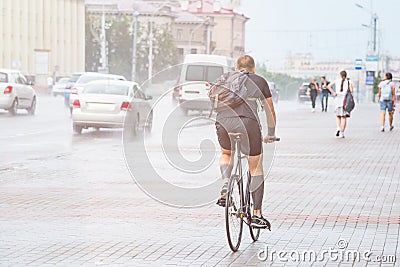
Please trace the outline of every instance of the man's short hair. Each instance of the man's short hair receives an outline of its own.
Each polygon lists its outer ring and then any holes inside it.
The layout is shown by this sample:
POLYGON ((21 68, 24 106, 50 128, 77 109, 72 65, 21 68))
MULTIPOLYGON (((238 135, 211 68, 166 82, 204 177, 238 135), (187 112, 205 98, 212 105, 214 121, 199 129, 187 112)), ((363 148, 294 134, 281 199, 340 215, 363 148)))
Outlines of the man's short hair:
POLYGON ((252 57, 248 55, 241 55, 237 60, 237 64, 236 68, 239 70, 241 70, 245 69, 250 72, 250 71, 254 70, 255 66, 255 62, 253 58, 254 57, 252 57))

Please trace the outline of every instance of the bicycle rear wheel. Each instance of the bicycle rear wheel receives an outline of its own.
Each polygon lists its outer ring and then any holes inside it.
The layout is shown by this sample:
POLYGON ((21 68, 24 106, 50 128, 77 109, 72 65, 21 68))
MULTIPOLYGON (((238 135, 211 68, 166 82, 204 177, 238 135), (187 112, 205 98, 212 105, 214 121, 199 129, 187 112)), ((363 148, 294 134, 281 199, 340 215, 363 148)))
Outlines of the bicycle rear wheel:
POLYGON ((241 186, 240 177, 237 175, 233 175, 230 180, 228 185, 228 189, 226 197, 225 214, 226 230, 228 242, 230 247, 232 251, 236 252, 240 246, 243 228, 243 223, 242 202, 241 195, 242 197, 243 186, 241 186))

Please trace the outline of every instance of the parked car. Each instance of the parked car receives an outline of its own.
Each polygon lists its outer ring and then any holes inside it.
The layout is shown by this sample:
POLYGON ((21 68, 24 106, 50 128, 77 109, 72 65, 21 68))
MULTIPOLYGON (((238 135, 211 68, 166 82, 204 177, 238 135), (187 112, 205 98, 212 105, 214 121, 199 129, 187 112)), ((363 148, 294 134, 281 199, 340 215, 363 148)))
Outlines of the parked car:
POLYGON ((124 76, 120 75, 109 74, 105 74, 92 72, 86 72, 81 75, 72 88, 71 91, 69 99, 69 104, 71 112, 72 112, 73 104, 74 100, 77 99, 78 94, 81 92, 86 84, 92 81, 101 80, 120 80, 124 81, 126 80, 124 76))
POLYGON ((276 103, 278 103, 279 99, 279 91, 276 87, 276 84, 273 82, 268 82, 269 87, 271 92, 273 102, 276 103))
POLYGON ((19 108, 20 109, 26 109, 30 115, 34 115, 36 108, 36 93, 32 87, 33 83, 27 80, 18 70, 6 69, 0 69, 0 109, 4 109, 9 111, 11 115, 16 115, 19 108))
POLYGON ((73 103, 72 119, 74 132, 80 134, 82 130, 90 127, 101 128, 123 128, 125 123, 126 127, 130 127, 132 135, 136 135, 139 128, 142 127, 147 131, 151 131, 153 118, 153 112, 149 101, 153 97, 145 95, 137 83, 128 81, 108 80, 98 80, 86 84, 83 89, 73 103))
POLYGON ((65 106, 69 107, 70 105, 70 96, 71 90, 74 86, 77 81, 83 73, 73 73, 69 79, 65 87, 64 96, 64 98, 65 106))
POLYGON ((224 73, 233 69, 234 64, 234 60, 227 57, 214 55, 192 54, 188 54, 185 58, 182 68, 179 81, 179 99, 180 107, 185 115, 187 115, 189 110, 210 110, 211 108, 210 102, 208 96, 208 92, 210 88, 210 83, 215 81, 217 79, 224 73))
POLYGON ((310 101, 310 96, 306 94, 308 89, 309 83, 304 83, 299 87, 298 92, 298 100, 299 102, 310 101))
POLYGON ((65 94, 65 89, 68 82, 70 78, 66 77, 68 78, 63 78, 59 79, 53 87, 52 92, 52 94, 55 98, 58 95, 64 96, 65 94))

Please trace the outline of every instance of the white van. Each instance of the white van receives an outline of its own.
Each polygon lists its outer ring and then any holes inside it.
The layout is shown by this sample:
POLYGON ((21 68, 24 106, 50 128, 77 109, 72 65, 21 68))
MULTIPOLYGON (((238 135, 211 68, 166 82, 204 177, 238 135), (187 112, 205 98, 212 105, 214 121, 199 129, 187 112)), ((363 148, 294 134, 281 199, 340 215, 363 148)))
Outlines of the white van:
POLYGON ((235 63, 234 59, 222 56, 202 54, 190 54, 185 57, 179 80, 179 99, 180 107, 185 115, 187 115, 189 110, 202 110, 211 110, 210 101, 208 97, 208 92, 210 88, 210 84, 220 77, 222 74, 233 70, 235 63))

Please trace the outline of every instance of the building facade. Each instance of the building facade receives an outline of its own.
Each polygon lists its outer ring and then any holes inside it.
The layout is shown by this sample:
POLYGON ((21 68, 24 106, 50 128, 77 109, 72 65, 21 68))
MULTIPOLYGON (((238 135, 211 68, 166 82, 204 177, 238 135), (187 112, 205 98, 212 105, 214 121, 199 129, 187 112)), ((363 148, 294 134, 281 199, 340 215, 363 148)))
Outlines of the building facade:
MULTIPOLYGON (((156 25, 168 25, 179 52, 180 59, 182 60, 186 54, 196 53, 213 54, 231 57, 237 57, 241 55, 245 52, 245 28, 248 18, 242 14, 237 13, 232 6, 226 6, 217 1, 182 1, 172 0, 168 1, 158 0, 107 0, 106 11, 108 13, 132 15, 136 11, 140 14, 138 18, 140 24, 152 22, 156 25)), ((101 14, 102 2, 97 0, 85 0, 88 14, 101 14)))
POLYGON ((187 7, 183 6, 182 9, 186 10, 192 14, 200 17, 204 19, 211 18, 213 22, 213 35, 212 33, 213 50, 209 53, 236 58, 245 53, 245 31, 246 23, 249 19, 248 17, 235 11, 234 7, 227 7, 218 2, 203 0, 205 1, 187 1, 187 7))
POLYGON ((77 71, 83 71, 85 58, 85 9, 84 0, 0 0, 0 7, 1 16, 0 33, 1 39, 0 46, 1 53, 0 58, 0 67, 20 69, 25 74, 35 78, 37 84, 44 84, 46 77, 50 75, 59 76, 65 76, 77 71))

